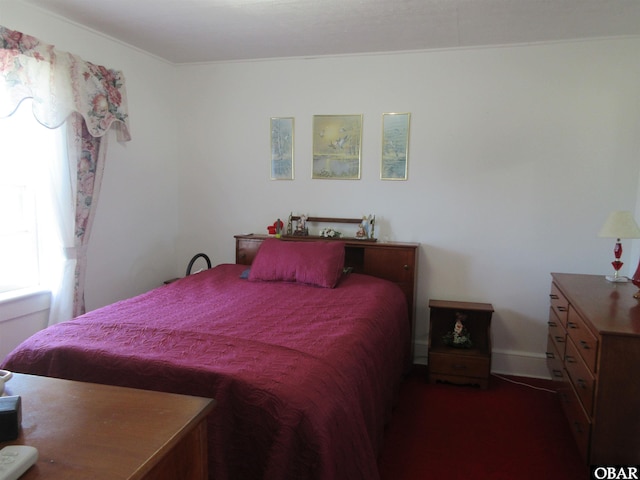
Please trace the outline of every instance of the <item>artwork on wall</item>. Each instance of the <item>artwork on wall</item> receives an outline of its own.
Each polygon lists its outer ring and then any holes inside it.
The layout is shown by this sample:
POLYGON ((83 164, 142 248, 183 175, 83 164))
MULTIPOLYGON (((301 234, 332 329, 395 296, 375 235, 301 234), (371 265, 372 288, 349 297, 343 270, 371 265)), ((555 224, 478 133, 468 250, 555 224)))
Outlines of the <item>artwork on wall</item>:
POLYGON ((293 160, 294 150, 294 117, 272 117, 270 121, 271 135, 271 180, 293 180, 294 176, 294 164, 293 160))
POLYGON ((313 156, 312 179, 360 179, 361 171, 361 149, 362 127, 362 114, 358 115, 313 115, 313 156))
POLYGON ((407 180, 408 176, 408 160, 410 117, 410 113, 383 113, 382 130, 382 149, 380 179, 384 180, 407 180))

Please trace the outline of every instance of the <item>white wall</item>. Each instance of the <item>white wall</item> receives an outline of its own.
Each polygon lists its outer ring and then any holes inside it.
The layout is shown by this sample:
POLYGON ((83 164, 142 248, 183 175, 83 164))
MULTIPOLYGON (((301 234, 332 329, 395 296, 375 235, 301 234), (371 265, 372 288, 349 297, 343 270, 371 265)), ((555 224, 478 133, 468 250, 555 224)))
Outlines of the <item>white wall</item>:
MULTIPOLYGON (((610 210, 637 208, 640 173, 640 67, 638 38, 513 47, 213 64, 176 67, 12 0, 2 1, 0 24, 29 33, 87 60, 123 70, 127 80, 133 141, 125 146, 112 142, 90 248, 86 298, 90 309, 146 290, 173 276, 182 275, 190 256, 204 250, 216 263, 233 261, 235 233, 265 232, 266 225, 293 212, 325 216, 377 215, 379 237, 421 243, 418 290, 418 355, 425 354, 429 298, 492 302, 494 308, 494 370, 545 376, 544 359, 549 271, 609 274, 613 241, 595 237, 610 210), (313 114, 354 114, 364 114, 362 179, 358 181, 311 180, 311 127, 313 114), (381 115, 385 112, 412 112, 408 182, 379 181, 381 115), (269 117, 294 116, 296 120, 296 180, 269 181, 269 117)), ((634 270, 639 247, 626 242, 624 262, 634 270)))
MULTIPOLYGON (((218 262, 233 261, 233 233, 266 232, 266 225, 293 212, 321 216, 351 217, 373 212, 377 216, 380 238, 421 243, 418 291, 418 355, 424 355, 428 320, 427 303, 430 298, 489 302, 493 304, 494 369, 543 376, 550 271, 609 274, 613 240, 595 237, 610 210, 635 208, 640 168, 640 118, 638 104, 640 89, 639 39, 632 39, 378 55, 244 62, 180 67, 180 76, 185 94, 181 135, 184 155, 191 167, 182 170, 180 256, 203 249, 218 262), (364 113, 362 180, 311 180, 312 115, 364 113), (379 181, 381 118, 383 112, 412 112, 408 182, 379 181), (269 181, 269 117, 295 116, 295 181, 269 181)), ((623 259, 630 266, 638 260, 628 256, 623 259)))

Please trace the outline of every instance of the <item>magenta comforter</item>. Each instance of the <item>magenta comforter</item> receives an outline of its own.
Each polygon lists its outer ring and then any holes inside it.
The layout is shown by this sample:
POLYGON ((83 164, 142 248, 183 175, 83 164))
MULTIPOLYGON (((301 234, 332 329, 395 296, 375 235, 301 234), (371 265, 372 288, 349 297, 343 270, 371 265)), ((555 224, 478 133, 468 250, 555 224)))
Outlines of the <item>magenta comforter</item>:
POLYGON ((365 275, 352 274, 342 279, 335 290, 289 283, 250 282, 239 277, 245 266, 228 264, 199 273, 147 293, 88 313, 74 320, 45 329, 24 342, 6 358, 1 367, 18 372, 216 398, 217 406, 208 419, 210 477, 218 479, 378 479, 376 458, 382 439, 384 424, 389 417, 393 399, 408 360, 410 335, 405 299, 399 288, 392 283, 365 275))

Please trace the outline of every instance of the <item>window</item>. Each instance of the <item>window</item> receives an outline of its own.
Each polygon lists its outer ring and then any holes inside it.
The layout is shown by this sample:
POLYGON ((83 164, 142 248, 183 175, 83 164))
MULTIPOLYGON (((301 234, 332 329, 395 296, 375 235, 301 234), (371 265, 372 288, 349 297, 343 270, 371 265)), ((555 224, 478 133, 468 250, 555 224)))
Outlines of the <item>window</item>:
POLYGON ((41 286, 46 283, 42 266, 41 246, 52 244, 50 225, 52 217, 49 189, 51 160, 53 155, 58 155, 63 129, 49 129, 43 126, 34 119, 30 100, 23 102, 12 116, 0 120, 0 293, 24 288, 41 286))

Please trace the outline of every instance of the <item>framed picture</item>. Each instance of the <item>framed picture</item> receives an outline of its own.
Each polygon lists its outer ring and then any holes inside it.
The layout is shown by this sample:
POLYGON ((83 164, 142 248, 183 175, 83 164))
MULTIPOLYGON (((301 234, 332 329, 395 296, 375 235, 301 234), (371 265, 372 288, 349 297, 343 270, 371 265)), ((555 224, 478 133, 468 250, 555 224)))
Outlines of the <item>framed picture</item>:
POLYGON ((410 120, 410 113, 383 113, 382 133, 381 180, 407 180, 408 176, 408 159, 410 120))
POLYGON ((362 127, 362 114, 358 115, 314 115, 313 120, 313 158, 312 179, 360 179, 361 171, 361 149, 362 127))
POLYGON ((271 180, 293 180, 294 176, 294 164, 293 160, 294 150, 294 117, 273 117, 270 119, 271 139, 271 180))

